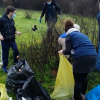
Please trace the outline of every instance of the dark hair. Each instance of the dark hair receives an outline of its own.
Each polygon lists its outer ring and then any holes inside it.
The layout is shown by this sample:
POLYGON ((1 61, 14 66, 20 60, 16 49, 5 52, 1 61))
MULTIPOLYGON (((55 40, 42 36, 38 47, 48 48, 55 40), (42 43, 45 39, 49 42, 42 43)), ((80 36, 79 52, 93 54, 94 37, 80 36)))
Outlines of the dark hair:
POLYGON ((74 28, 73 24, 74 26, 74 22, 72 20, 68 19, 65 23, 65 32, 67 32, 70 28, 74 28))
POLYGON ((8 6, 6 10, 7 16, 11 11, 12 13, 17 9, 12 6, 8 6))
POLYGON ((49 1, 53 1, 51 0, 46 0, 49 1))

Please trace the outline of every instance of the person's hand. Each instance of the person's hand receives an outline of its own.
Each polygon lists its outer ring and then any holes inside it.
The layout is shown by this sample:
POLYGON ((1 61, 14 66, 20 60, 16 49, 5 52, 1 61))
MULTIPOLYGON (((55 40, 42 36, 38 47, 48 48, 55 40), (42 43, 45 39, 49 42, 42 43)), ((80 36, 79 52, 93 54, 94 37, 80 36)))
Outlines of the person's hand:
POLYGON ((21 32, 16 31, 15 33, 19 36, 21 35, 21 32))
POLYGON ((42 19, 40 17, 39 21, 41 24, 42 19))
POLYGON ((4 39, 2 35, 0 35, 0 40, 2 40, 3 42, 4 39))
POLYGON ((59 14, 59 18, 62 18, 61 14, 60 16, 59 14))
POLYGON ((58 51, 59 54, 62 55, 63 55, 63 50, 58 51))

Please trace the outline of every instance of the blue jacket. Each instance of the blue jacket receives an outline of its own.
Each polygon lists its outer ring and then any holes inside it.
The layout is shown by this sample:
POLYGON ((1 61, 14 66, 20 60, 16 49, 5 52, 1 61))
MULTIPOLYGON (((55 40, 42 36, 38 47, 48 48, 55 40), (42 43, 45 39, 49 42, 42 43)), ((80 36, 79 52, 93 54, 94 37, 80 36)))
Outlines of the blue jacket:
POLYGON ((88 37, 89 36, 87 36, 84 34, 77 31, 73 31, 75 32, 72 32, 66 36, 66 43, 65 41, 66 47, 67 49, 62 52, 65 54, 70 54, 72 49, 75 51, 73 55, 74 57, 75 58, 83 56, 96 56, 97 54, 97 53, 94 46, 88 37))
POLYGON ((66 38, 66 32, 65 32, 59 36, 61 37, 59 38, 66 38))

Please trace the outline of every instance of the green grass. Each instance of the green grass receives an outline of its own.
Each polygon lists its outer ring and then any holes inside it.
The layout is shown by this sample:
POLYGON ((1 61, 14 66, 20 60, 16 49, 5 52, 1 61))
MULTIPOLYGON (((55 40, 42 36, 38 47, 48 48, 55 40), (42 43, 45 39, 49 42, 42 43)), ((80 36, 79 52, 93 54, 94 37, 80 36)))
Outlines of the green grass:
POLYGON ((17 12, 17 16, 14 18, 16 19, 14 19, 16 24, 15 24, 18 31, 19 31, 23 34, 19 37, 17 35, 17 41, 16 39, 17 43, 19 40, 25 39, 26 41, 31 38, 31 34, 33 34, 35 38, 36 37, 38 40, 40 37, 41 30, 46 30, 46 25, 43 17, 42 23, 39 23, 39 18, 41 14, 41 12, 33 11, 33 13, 32 11, 33 15, 31 19, 27 18, 25 18, 24 11, 23 9, 23 11, 21 10, 22 11, 18 10, 17 12), (34 32, 34 31, 31 30, 31 28, 35 25, 37 25, 38 30, 34 32))
POLYGON ((7 74, 5 74, 0 68, 0 83, 5 84, 6 82, 6 80, 7 74))

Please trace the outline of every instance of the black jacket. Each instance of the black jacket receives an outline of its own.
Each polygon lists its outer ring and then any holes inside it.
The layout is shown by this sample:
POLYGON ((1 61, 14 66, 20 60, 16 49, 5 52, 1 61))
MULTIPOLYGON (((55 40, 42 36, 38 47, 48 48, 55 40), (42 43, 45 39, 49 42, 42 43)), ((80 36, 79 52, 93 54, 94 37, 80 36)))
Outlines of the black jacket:
MULTIPOLYGON (((51 4, 52 8, 52 12, 51 10, 52 15, 51 15, 53 20, 57 21, 57 14, 61 15, 61 10, 59 5, 54 1, 53 0, 51 4)), ((49 4, 48 6, 47 2, 45 2, 43 8, 42 14, 41 15, 41 19, 44 15, 45 13, 45 22, 49 20, 48 18, 49 18, 48 12, 48 8, 49 4)))
POLYGON ((8 18, 6 12, 0 19, 0 32, 4 38, 4 41, 15 41, 15 33, 16 29, 14 25, 15 23, 13 19, 10 19, 8 18))

